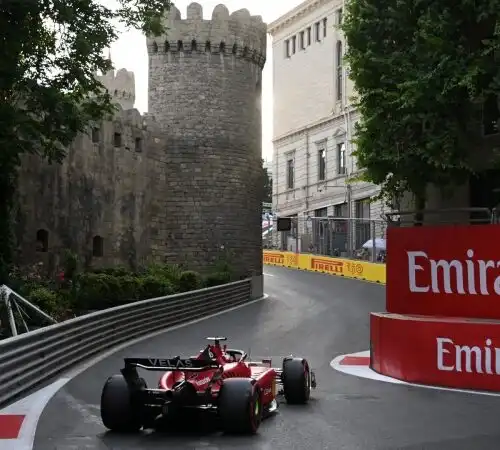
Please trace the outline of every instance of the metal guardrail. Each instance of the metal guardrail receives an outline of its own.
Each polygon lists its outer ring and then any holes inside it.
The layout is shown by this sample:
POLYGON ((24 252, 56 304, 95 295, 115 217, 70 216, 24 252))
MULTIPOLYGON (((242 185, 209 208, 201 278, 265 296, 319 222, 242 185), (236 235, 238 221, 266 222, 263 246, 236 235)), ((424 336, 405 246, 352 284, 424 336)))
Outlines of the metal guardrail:
POLYGON ((252 279, 247 279, 220 286, 137 302, 93 313, 0 341, 0 407, 13 402, 36 387, 75 365, 115 346, 162 329, 204 317, 251 301, 252 279))

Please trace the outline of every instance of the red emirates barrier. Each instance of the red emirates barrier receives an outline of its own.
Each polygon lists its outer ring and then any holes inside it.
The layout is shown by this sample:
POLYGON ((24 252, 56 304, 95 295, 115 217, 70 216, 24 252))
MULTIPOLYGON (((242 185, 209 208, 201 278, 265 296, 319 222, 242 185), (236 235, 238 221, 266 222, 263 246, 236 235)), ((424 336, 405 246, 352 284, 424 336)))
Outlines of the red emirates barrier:
POLYGON ((500 319, 500 225, 482 225, 462 226, 415 227, 389 228, 387 235, 387 311, 392 313, 421 315, 500 319))
POLYGON ((422 384, 468 389, 500 391, 500 321, 473 319, 417 316, 409 316, 387 313, 371 313, 371 368, 381 374, 408 382, 422 384))

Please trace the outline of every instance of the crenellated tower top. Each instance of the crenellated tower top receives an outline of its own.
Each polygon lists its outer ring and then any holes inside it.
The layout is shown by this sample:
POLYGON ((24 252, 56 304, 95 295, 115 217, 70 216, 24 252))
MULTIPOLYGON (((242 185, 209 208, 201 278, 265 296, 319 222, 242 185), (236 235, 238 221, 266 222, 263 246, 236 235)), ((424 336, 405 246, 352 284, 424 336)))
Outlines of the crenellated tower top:
POLYGON ((123 68, 116 72, 112 69, 105 74, 96 77, 104 86, 112 97, 114 101, 120 105, 124 110, 133 109, 135 102, 135 78, 134 73, 123 68))
POLYGON ((263 68, 266 58, 267 27, 260 16, 252 16, 247 9, 241 9, 230 14, 228 8, 221 4, 214 8, 211 20, 203 20, 203 7, 197 3, 191 3, 187 8, 187 18, 182 20, 180 12, 176 7, 172 6, 165 20, 167 30, 166 35, 154 37, 148 37, 147 42, 149 55, 160 53, 216 53, 232 55, 246 59, 253 62, 263 68))

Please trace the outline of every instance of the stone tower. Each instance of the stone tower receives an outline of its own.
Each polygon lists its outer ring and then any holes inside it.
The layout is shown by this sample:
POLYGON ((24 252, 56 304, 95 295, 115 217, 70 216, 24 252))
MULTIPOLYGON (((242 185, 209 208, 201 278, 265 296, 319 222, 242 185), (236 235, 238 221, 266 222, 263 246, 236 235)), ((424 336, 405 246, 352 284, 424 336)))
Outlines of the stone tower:
POLYGON ((166 243, 167 261, 185 261, 186 265, 200 269, 222 260, 228 260, 239 275, 262 274, 261 204, 263 189, 261 177, 261 88, 262 72, 266 58, 266 26, 260 16, 251 16, 246 8, 230 14, 224 5, 215 6, 211 20, 204 20, 202 6, 194 2, 187 8, 187 19, 182 19, 179 11, 173 6, 166 19, 167 35, 147 39, 149 62, 149 112, 153 114, 166 137, 165 153, 168 168, 165 208, 167 215, 167 234, 166 243))
POLYGON ((135 78, 134 73, 122 68, 115 73, 114 69, 112 69, 105 74, 96 77, 105 87, 113 98, 113 100, 121 106, 123 110, 133 109, 135 102, 135 78))

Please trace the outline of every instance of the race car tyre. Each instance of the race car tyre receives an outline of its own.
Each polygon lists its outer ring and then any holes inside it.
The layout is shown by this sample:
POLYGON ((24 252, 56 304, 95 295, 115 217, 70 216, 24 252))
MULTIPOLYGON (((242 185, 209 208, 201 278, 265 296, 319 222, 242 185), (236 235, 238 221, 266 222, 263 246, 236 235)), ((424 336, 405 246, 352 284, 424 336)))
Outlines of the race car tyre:
POLYGON ((311 376, 308 362, 302 358, 286 358, 283 362, 283 369, 282 376, 284 395, 288 404, 303 404, 307 403, 310 397, 311 387, 311 376))
MULTIPOLYGON (((140 410, 133 405, 132 394, 126 381, 122 375, 112 375, 106 382, 103 388, 101 396, 101 418, 104 426, 110 430, 120 432, 136 432, 140 430, 142 426, 140 414, 140 410)), ((141 382, 146 388, 146 382, 141 378, 141 382)))
POLYGON ((252 380, 243 378, 233 378, 225 380, 221 388, 218 400, 218 410, 222 425, 223 430, 227 433, 253 434, 257 432, 262 420, 262 410, 261 393, 259 388, 252 380))

